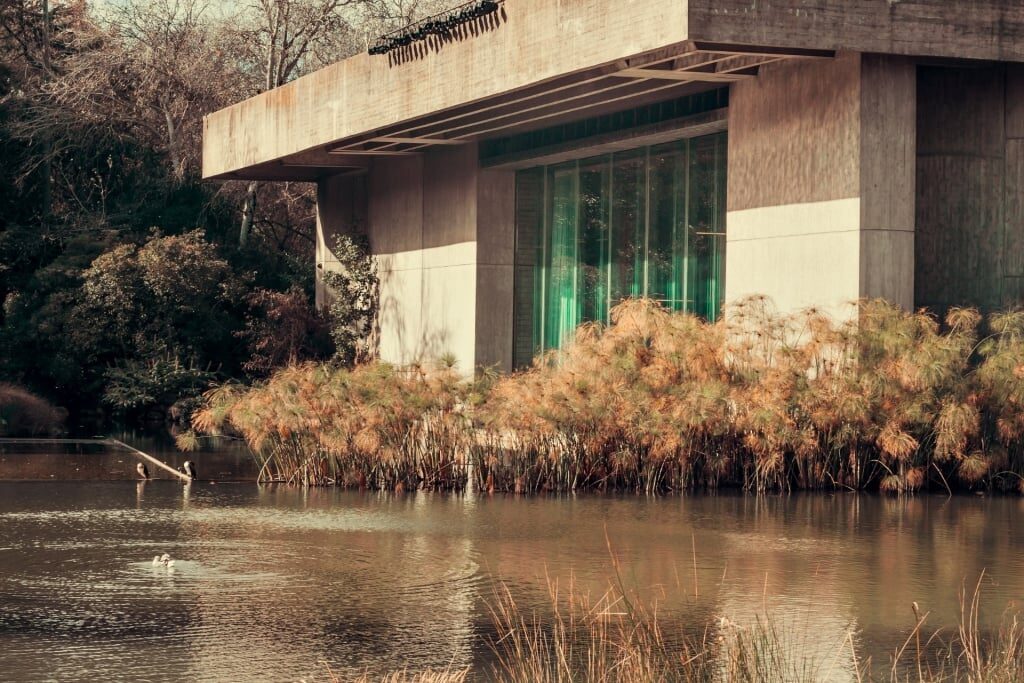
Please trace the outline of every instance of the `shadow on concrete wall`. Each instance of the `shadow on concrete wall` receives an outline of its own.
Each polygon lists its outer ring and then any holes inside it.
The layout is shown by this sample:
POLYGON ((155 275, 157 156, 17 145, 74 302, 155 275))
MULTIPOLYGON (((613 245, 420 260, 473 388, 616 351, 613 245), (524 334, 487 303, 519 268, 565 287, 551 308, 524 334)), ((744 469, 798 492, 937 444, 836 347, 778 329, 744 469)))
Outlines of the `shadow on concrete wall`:
POLYGON ((507 21, 507 14, 503 5, 498 11, 469 21, 459 25, 444 34, 434 34, 388 53, 389 66, 397 66, 417 59, 421 59, 432 53, 440 52, 447 45, 469 39, 495 30, 507 21))
MULTIPOLYGON (((398 296, 389 294, 380 297, 377 325, 378 335, 381 326, 386 324, 395 346, 401 350, 402 363, 407 365, 436 362, 451 351, 449 346, 450 338, 448 330, 437 325, 427 325, 422 318, 415 324, 410 324, 406 315, 410 302, 401 300, 398 296)), ((391 292, 395 289, 389 286, 394 278, 395 273, 391 271, 380 272, 380 292, 391 292)), ((420 308, 422 317, 424 311, 420 308)))

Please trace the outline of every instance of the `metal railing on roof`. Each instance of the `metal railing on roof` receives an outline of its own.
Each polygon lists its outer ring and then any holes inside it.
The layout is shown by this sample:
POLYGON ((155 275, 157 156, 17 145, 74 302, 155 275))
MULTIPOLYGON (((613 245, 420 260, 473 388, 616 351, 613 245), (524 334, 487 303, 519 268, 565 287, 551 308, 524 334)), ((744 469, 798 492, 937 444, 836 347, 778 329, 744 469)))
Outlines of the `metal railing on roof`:
POLYGON ((394 31, 381 35, 376 43, 369 47, 368 53, 372 55, 382 55, 412 44, 417 41, 425 40, 431 36, 448 36, 458 27, 497 12, 503 0, 471 0, 444 12, 424 18, 394 31))

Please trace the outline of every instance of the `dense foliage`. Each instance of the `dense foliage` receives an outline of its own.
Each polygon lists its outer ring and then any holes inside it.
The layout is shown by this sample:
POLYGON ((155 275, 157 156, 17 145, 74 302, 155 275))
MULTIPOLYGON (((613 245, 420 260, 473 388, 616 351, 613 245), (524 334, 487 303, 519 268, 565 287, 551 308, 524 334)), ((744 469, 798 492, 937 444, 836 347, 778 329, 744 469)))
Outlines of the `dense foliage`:
POLYGON ((738 485, 749 490, 838 489, 912 492, 925 487, 1024 491, 1024 311, 993 314, 986 322, 972 309, 952 309, 943 324, 924 312, 909 313, 880 301, 864 301, 851 321, 838 324, 816 310, 789 316, 777 315, 765 299, 750 299, 735 306, 723 321, 712 324, 644 300, 627 301, 614 309, 611 326, 584 325, 568 348, 538 360, 532 369, 501 378, 459 383, 448 371, 401 371, 383 364, 369 364, 348 372, 308 365, 284 370, 252 388, 232 385, 211 393, 195 424, 203 433, 239 433, 282 480, 392 487, 460 488, 471 471, 480 490, 527 492, 592 490, 673 491, 738 485))
MULTIPOLYGON (((313 310, 314 193, 309 185, 281 183, 202 183, 200 167, 202 116, 364 48, 369 36, 436 9, 436 1, 350 0, 249 0, 239 3, 203 3, 196 0, 135 0, 107 3, 0 0, 0 380, 16 383, 72 411, 76 426, 89 417, 163 415, 175 403, 195 396, 215 380, 261 378, 284 363, 329 358, 333 354, 330 318, 313 310)), ((347 318, 337 325, 342 338, 352 326, 347 318)))

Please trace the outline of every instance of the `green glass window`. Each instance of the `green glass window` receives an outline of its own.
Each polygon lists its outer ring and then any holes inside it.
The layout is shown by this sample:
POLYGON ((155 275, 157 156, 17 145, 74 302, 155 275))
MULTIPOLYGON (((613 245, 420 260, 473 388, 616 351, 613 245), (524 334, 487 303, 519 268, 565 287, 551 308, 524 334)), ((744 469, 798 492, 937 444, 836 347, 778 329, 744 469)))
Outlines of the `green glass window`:
POLYGON ((709 320, 717 319, 723 302, 725 231, 726 138, 724 133, 522 171, 517 174, 517 228, 515 300, 515 365, 524 366, 540 351, 560 347, 583 321, 608 321, 609 309, 624 298, 647 296, 674 310, 693 312, 709 320))

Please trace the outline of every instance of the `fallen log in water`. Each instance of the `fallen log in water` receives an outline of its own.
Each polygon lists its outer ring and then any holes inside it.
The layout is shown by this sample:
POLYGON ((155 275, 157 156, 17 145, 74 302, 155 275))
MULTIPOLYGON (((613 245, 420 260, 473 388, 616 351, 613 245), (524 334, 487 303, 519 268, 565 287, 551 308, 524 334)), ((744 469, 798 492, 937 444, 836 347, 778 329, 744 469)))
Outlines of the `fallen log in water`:
POLYGON ((109 443, 116 444, 130 451, 139 457, 151 463, 156 466, 161 468, 187 482, 192 481, 188 475, 177 470, 149 455, 119 440, 111 438, 105 439, 109 443))

